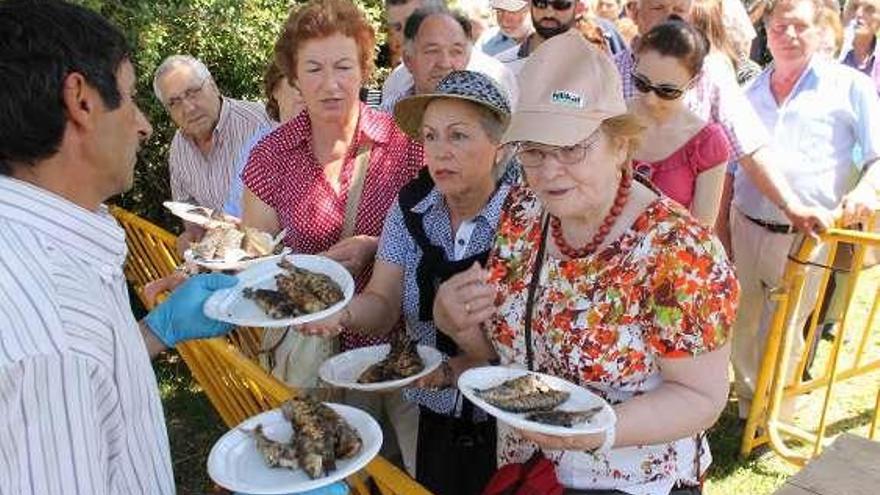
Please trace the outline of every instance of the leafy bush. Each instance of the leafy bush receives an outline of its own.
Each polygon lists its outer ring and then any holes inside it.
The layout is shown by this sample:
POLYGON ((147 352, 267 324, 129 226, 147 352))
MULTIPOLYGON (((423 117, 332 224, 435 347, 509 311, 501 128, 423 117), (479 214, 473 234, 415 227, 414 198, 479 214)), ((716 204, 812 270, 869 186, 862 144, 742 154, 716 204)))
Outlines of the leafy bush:
MULTIPOLYGON (((171 198, 167 165, 168 149, 176 128, 165 110, 153 94, 152 83, 153 72, 166 56, 177 53, 190 54, 204 61, 212 73, 222 93, 230 97, 261 100, 261 77, 288 11, 288 3, 276 0, 152 0, 148 2, 136 0, 74 0, 78 3, 102 13, 126 33, 134 49, 134 62, 138 77, 138 102, 153 126, 154 134, 142 150, 136 171, 134 188, 111 201, 167 227, 178 225, 161 206, 161 202, 171 198)), ((377 29, 381 26, 382 0, 354 0, 366 13, 377 29)))

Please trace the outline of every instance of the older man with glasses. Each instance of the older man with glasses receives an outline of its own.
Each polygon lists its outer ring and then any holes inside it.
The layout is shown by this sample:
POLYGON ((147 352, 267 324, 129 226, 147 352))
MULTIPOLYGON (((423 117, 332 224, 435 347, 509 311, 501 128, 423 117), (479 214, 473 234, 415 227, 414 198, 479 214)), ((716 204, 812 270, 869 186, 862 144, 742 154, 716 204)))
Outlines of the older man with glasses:
MULTIPOLYGON (((186 55, 172 55, 164 60, 155 72, 153 84, 155 94, 167 110, 178 129, 172 141, 169 153, 169 168, 172 198, 176 201, 187 202, 214 209, 222 208, 234 179, 236 159, 251 137, 262 129, 273 125, 261 103, 236 100, 222 96, 205 64, 196 58, 186 55)), ((201 228, 188 224, 186 230, 178 239, 178 249, 185 249, 190 242, 201 237, 201 228)))

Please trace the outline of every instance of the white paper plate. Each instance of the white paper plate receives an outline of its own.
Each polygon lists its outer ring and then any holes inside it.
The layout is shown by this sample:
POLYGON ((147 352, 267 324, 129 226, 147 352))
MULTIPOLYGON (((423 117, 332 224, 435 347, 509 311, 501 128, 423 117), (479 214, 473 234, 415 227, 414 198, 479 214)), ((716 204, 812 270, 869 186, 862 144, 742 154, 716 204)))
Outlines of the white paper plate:
POLYGON ((354 349, 332 357, 323 362, 319 369, 319 375, 326 383, 339 387, 364 391, 374 391, 393 390, 409 384, 430 373, 442 363, 442 354, 434 348, 423 345, 417 345, 417 351, 422 359, 424 366, 422 371, 409 377, 396 380, 366 384, 357 383, 358 376, 370 366, 384 359, 390 350, 390 344, 385 344, 354 349))
POLYGON ((201 258, 195 256, 191 249, 187 249, 184 253, 184 260, 189 263, 193 263, 201 267, 214 271, 237 271, 244 270, 252 266, 265 261, 278 261, 282 258, 283 254, 276 254, 265 256, 240 260, 214 259, 209 260, 201 258))
POLYGON ((255 442, 246 432, 261 424, 267 437, 274 440, 288 440, 293 429, 279 409, 266 412, 248 419, 222 436, 211 449, 207 463, 208 474, 213 481, 229 490, 257 495, 299 493, 329 485, 358 471, 368 464, 377 454, 382 444, 382 432, 380 427, 370 415, 356 408, 339 404, 327 403, 358 432, 363 443, 360 451, 354 457, 336 460, 336 470, 329 472, 327 476, 312 480, 304 471, 285 468, 269 468, 256 448, 255 442))
POLYGON ((488 366, 467 370, 459 377, 458 387, 466 397, 476 405, 501 421, 519 429, 557 436, 568 436, 605 431, 616 423, 616 415, 610 405, 602 398, 589 390, 557 377, 535 372, 499 366, 488 366), (586 422, 571 427, 555 426, 526 420, 527 413, 513 413, 504 411, 479 398, 474 390, 487 389, 528 373, 539 375, 547 385, 558 390, 569 391, 570 398, 555 409, 573 411, 585 410, 602 405, 603 409, 586 422))
POLYGON ((238 284, 234 287, 217 291, 205 302, 203 309, 205 315, 211 318, 241 326, 272 327, 286 327, 292 325, 299 325, 328 317, 343 309, 353 297, 355 285, 350 273, 340 264, 326 257, 315 255, 289 255, 285 256, 296 266, 311 271, 327 275, 338 284, 344 295, 343 300, 322 311, 292 318, 276 319, 270 317, 252 300, 245 298, 242 292, 244 288, 276 289, 275 275, 285 271, 278 266, 278 259, 260 262, 237 274, 238 284))
POLYGON ((211 219, 210 216, 213 211, 212 209, 181 202, 165 201, 162 205, 176 216, 188 222, 205 227, 217 226, 225 224, 235 224, 239 223, 239 219, 233 216, 223 213, 223 220, 211 219), (193 209, 199 209, 201 212, 194 212, 193 209))

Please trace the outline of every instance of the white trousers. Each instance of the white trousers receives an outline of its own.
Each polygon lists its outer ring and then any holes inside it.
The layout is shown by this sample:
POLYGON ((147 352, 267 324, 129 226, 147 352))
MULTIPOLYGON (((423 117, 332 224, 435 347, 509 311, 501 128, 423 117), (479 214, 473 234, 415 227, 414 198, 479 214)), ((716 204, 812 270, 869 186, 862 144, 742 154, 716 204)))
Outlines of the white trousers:
MULTIPOLYGON (((767 334, 777 304, 770 300, 770 291, 780 285, 788 260, 788 255, 798 235, 773 233, 749 220, 735 208, 731 208, 731 230, 732 246, 741 293, 733 335, 732 360, 734 371, 734 388, 740 401, 740 417, 747 416, 765 349, 767 334)), ((802 327, 816 304, 816 293, 821 280, 822 270, 814 267, 806 267, 804 292, 797 315, 791 323, 794 327, 794 338, 787 380, 791 383, 800 356, 804 349, 802 327)), ((818 250, 814 260, 824 260, 825 247, 818 250)), ((788 404, 788 414, 793 413, 793 404, 788 404)))

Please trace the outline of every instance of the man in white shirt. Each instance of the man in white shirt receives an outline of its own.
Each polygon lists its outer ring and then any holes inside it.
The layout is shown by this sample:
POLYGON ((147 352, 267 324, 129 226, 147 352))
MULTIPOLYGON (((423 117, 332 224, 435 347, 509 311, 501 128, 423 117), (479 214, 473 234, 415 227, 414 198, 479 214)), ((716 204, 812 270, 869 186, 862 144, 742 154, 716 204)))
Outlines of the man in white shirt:
MULTIPOLYGON (((780 155, 775 166, 800 203, 829 212, 836 211, 847 225, 857 222, 879 207, 880 167, 876 162, 880 156, 880 106, 873 83, 867 76, 842 65, 815 55, 820 40, 816 24, 823 5, 821 0, 781 0, 768 6, 765 17, 769 48, 775 63, 753 81, 747 91, 747 97, 769 133, 774 151, 780 155), (863 162, 854 166, 852 150, 861 149, 863 162), (861 171, 859 183, 852 188, 851 177, 861 171)), ((735 373, 735 388, 740 399, 740 417, 746 417, 756 381, 766 335, 775 306, 769 292, 780 283, 790 250, 796 239, 795 230, 789 226, 784 210, 763 196, 750 177, 737 168, 731 216, 732 248, 741 287, 740 306, 733 334, 732 361, 735 373)), ((800 330, 813 307, 822 270, 806 267, 805 295, 792 327, 797 329, 793 352, 798 355, 804 344, 800 330)))
POLYGON ((0 493, 22 495, 70 494, 107 495, 174 495, 175 487, 164 417, 150 357, 182 340, 214 336, 227 332, 230 326, 205 318, 201 306, 214 290, 235 285, 236 278, 220 274, 193 277, 139 323, 132 315, 122 268, 126 255, 125 234, 102 203, 131 187, 138 148, 153 131, 135 102, 135 74, 125 36, 97 14, 78 6, 55 1, 14 0, 0 3, 0 55, 4 68, 0 73, 0 111, 5 117, 0 124, 0 493))
POLYGON ((490 29, 480 37, 475 44, 477 48, 487 55, 494 56, 521 43, 532 31, 532 25, 529 10, 529 4, 527 0, 491 0, 490 4, 495 14, 497 26, 490 29))
POLYGON ((440 80, 453 71, 466 69, 483 73, 493 79, 507 94, 509 101, 515 102, 517 97, 516 80, 512 73, 497 60, 473 48, 470 20, 460 12, 448 9, 443 3, 431 2, 415 10, 407 20, 404 29, 404 62, 393 71, 386 80, 383 89, 382 109, 391 112, 398 101, 404 97, 433 91, 440 80))

